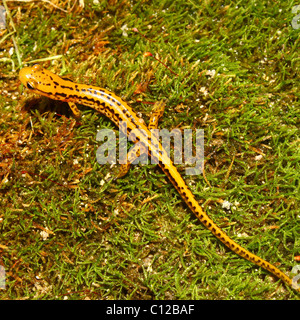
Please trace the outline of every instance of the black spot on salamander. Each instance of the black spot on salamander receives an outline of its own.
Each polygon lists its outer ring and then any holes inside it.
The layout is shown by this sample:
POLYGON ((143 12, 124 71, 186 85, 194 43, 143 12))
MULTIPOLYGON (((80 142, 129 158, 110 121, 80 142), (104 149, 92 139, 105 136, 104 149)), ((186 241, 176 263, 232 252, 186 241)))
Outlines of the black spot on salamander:
POLYGON ((192 207, 193 205, 191 201, 187 200, 187 203, 189 207, 192 207))
POLYGON ((66 89, 68 89, 72 91, 73 90, 75 89, 72 87, 61 85, 61 88, 66 89))
POLYGON ((40 92, 49 96, 53 96, 53 94, 54 93, 50 92, 43 91, 36 89, 37 91, 41 91, 40 92))
POLYGON ((79 97, 75 94, 72 94, 68 96, 70 97, 69 98, 79 99, 77 98, 79 97))
POLYGON ((57 86, 59 86, 59 83, 55 81, 53 83, 57 86))
POLYGON ((136 124, 136 120, 134 118, 130 113, 129 116, 129 117, 132 122, 132 123, 136 124))
POLYGON ((58 95, 64 98, 68 97, 69 96, 65 93, 60 92, 58 95))

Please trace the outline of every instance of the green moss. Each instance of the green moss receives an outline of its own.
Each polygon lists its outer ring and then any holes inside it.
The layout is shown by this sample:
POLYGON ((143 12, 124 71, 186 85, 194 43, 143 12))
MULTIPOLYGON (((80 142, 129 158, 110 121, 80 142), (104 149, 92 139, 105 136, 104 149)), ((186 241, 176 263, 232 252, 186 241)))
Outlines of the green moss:
MULTIPOLYGON (((294 256, 299 256, 299 138, 299 51, 299 31, 291 28, 293 2, 282 3, 267 1, 223 1, 221 5, 211 1, 167 1, 98 1, 86 1, 83 11, 65 13, 51 6, 36 2, 11 5, 11 13, 17 29, 16 38, 24 65, 38 59, 43 66, 74 80, 107 88, 123 98, 147 121, 152 102, 167 98, 167 106, 160 128, 205 128, 205 179, 201 176, 185 177, 193 192, 212 219, 240 244, 289 273, 295 264, 294 256), (221 208, 220 199, 234 204, 229 211, 221 208), (144 52, 150 52, 170 68, 174 73, 153 58, 144 56, 144 52)), ((109 182, 107 175, 116 175, 119 166, 99 165, 96 160, 96 132, 101 128, 116 128, 109 120, 91 110, 81 106, 84 117, 76 122, 63 104, 31 99, 27 91, 24 96, 19 95, 17 72, 11 71, 12 65, 0 57, 2 94, 0 100, 1 163, 0 170, 0 245, 8 247, 1 252, 1 263, 7 271, 6 290, 0 290, 1 299, 220 299, 299 299, 297 295, 271 275, 229 251, 197 221, 160 169, 155 166, 133 166, 125 178, 109 182)), ((2 57, 17 60, 16 54, 7 55, 13 45, 9 36, 3 43, 2 57)))

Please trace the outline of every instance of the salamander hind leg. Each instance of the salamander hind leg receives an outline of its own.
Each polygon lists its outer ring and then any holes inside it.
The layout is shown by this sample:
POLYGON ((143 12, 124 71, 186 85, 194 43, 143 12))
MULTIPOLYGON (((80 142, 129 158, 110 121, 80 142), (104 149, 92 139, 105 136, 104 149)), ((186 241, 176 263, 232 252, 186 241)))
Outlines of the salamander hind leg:
POLYGON ((148 154, 148 150, 139 144, 135 144, 129 151, 127 157, 127 163, 123 164, 121 164, 118 174, 115 176, 114 180, 121 178, 126 175, 129 170, 132 163, 136 162, 141 155, 148 154))

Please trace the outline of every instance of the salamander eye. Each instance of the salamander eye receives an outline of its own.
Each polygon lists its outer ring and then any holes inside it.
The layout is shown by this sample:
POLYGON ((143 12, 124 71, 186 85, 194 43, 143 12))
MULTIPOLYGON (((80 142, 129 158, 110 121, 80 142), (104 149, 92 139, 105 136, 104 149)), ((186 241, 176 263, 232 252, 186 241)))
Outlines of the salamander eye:
POLYGON ((31 90, 34 90, 35 89, 33 85, 31 84, 33 83, 27 82, 27 88, 31 90))

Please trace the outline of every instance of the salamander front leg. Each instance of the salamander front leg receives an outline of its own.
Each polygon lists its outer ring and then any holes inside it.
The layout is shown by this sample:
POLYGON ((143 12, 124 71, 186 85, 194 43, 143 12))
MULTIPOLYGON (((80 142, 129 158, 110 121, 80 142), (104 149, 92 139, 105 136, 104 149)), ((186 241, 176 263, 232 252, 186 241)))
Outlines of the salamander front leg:
POLYGON ((153 107, 149 122, 148 127, 149 130, 158 128, 158 122, 159 120, 162 116, 164 112, 165 106, 165 102, 163 99, 162 101, 156 102, 153 107))
POLYGON ((68 102, 68 104, 74 115, 76 119, 79 119, 81 117, 81 113, 77 107, 75 103, 71 102, 68 102))

